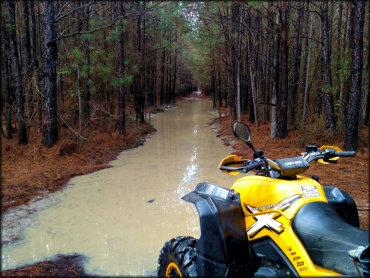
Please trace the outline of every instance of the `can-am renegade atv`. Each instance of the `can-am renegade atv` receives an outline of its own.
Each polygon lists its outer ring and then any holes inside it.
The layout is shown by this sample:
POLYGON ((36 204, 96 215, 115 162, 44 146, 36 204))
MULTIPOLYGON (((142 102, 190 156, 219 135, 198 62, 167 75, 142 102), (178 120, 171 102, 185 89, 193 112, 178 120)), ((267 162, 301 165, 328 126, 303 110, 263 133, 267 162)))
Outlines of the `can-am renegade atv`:
POLYGON ((242 123, 235 123, 233 127, 234 135, 248 144, 254 151, 253 160, 241 159, 235 155, 224 158, 219 167, 223 171, 231 175, 248 172, 254 169, 258 170, 257 174, 246 176, 236 181, 230 190, 207 183, 199 183, 195 190, 182 198, 196 206, 200 218, 201 234, 200 239, 185 236, 177 237, 165 243, 160 253, 158 272, 158 277, 227 277, 240 276, 249 277, 336 276, 343 275, 368 277, 370 260, 369 231, 359 228, 359 219, 356 205, 353 199, 345 192, 336 187, 319 185, 317 176, 310 178, 298 175, 308 170, 310 162, 317 161, 325 164, 336 163, 339 157, 355 157, 355 151, 341 151, 338 147, 328 146, 317 147, 313 145, 306 146, 306 152, 299 157, 271 160, 265 157, 262 150, 255 150, 250 141, 250 131, 248 126, 242 123))

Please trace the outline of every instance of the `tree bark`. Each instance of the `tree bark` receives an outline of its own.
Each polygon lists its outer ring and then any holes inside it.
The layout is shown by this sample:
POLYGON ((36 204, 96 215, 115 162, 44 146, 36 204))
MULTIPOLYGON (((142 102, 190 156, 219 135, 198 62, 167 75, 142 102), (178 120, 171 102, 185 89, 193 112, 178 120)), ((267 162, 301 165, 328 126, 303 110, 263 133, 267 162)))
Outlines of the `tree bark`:
MULTIPOLYGON (((33 67, 36 71, 36 75, 37 79, 36 82, 32 82, 33 86, 37 86, 37 88, 41 89, 42 75, 40 68, 38 56, 39 50, 39 45, 37 39, 36 22, 36 18, 34 8, 35 3, 36 2, 32 1, 28 4, 30 4, 30 8, 32 23, 31 27, 32 31, 32 35, 31 39, 32 43, 32 49, 33 67)), ((41 134, 42 126, 42 120, 43 108, 42 110, 44 100, 42 95, 40 94, 35 94, 34 97, 36 98, 37 102, 37 108, 36 112, 38 123, 38 130, 41 134)))
POLYGON ((22 75, 21 66, 19 61, 18 42, 16 36, 15 8, 15 2, 11 0, 7 0, 7 6, 9 13, 9 31, 11 51, 13 62, 13 66, 15 71, 16 79, 16 91, 17 113, 17 119, 19 131, 19 143, 24 145, 28 143, 27 134, 27 129, 25 125, 25 109, 24 105, 25 99, 23 90, 22 79, 22 75))
POLYGON ((235 106, 236 112, 236 117, 238 122, 241 122, 241 112, 240 79, 240 69, 241 65, 240 61, 241 57, 241 38, 242 40, 241 31, 241 4, 238 2, 233 2, 231 7, 232 27, 232 32, 236 38, 232 40, 232 53, 233 75, 233 80, 236 98, 235 106))
POLYGON ((365 3, 363 0, 357 0, 353 8, 355 16, 354 17, 353 24, 352 59, 351 82, 351 87, 347 109, 346 126, 345 138, 344 147, 347 150, 354 150, 357 148, 359 115, 361 103, 360 104, 361 96, 362 75, 363 59, 363 33, 364 25, 365 3))
MULTIPOLYGON (((26 61, 25 72, 28 73, 32 71, 33 67, 32 63, 31 50, 30 32, 29 23, 29 5, 28 0, 23 0, 23 4, 24 24, 25 31, 24 42, 24 46, 26 53, 26 61)), ((25 108, 28 119, 32 113, 32 109, 33 91, 32 86, 33 85, 29 84, 26 100, 25 108)))
MULTIPOLYGON (((124 66, 125 68, 124 61, 124 28, 122 20, 120 20, 119 25, 120 23, 120 28, 119 53, 119 76, 120 80, 119 101, 119 134, 122 135, 126 133, 125 116, 125 101, 124 80, 124 66)), ((124 9, 123 0, 120 0, 119 5, 120 15, 123 17, 125 13, 124 9)))
MULTIPOLYGON (((367 84, 367 104, 365 108, 365 112, 364 125, 368 127, 369 127, 369 118, 370 110, 369 112, 370 106, 370 80, 368 77, 367 84)), ((368 39, 367 52, 367 71, 370 76, 370 39, 368 39)), ((369 37, 370 34, 370 23, 368 20, 368 27, 367 31, 369 37)), ((370 9, 368 5, 368 14, 370 13, 370 9)))
MULTIPOLYGON (((311 48, 308 41, 309 36, 311 38, 313 21, 309 22, 309 14, 307 14, 307 25, 309 24, 309 28, 305 42, 306 52, 307 50, 306 63, 305 83, 304 97, 303 106, 302 123, 302 127, 304 130, 305 125, 306 111, 308 95, 309 83, 309 74, 311 55, 311 48)), ((307 2, 307 10, 309 10, 309 2, 307 2)))
POLYGON ((290 108, 290 124, 292 125, 294 124, 295 116, 295 112, 296 102, 298 91, 300 74, 301 56, 301 41, 300 37, 301 25, 301 21, 303 10, 303 4, 299 2, 297 18, 296 25, 295 24, 296 37, 294 59, 293 76, 291 93, 290 108))
MULTIPOLYGON (((176 100, 176 87, 177 69, 177 49, 175 49, 174 57, 173 72, 172 87, 171 92, 172 90, 172 98, 171 103, 174 104, 175 104, 176 100)), ((175 36, 175 41, 177 41, 177 30, 175 36)))
MULTIPOLYGON (((85 81, 85 90, 83 102, 83 117, 84 121, 89 121, 90 109, 90 101, 91 97, 90 88, 90 83, 89 83, 91 78, 90 69, 90 42, 88 38, 85 38, 83 44, 84 42, 85 62, 85 70, 87 71, 86 75, 87 77, 85 81)), ((84 12, 85 26, 84 30, 87 31, 89 30, 90 12, 90 6, 88 6, 84 8, 84 12)))
POLYGON ((336 128, 336 121, 334 112, 333 93, 332 77, 331 66, 331 44, 329 36, 329 32, 328 9, 328 2, 323 2, 321 6, 321 13, 322 31, 323 53, 323 78, 325 86, 323 92, 326 111, 326 118, 327 116, 326 124, 326 128, 334 131, 336 128))
MULTIPOLYGON (((272 2, 269 2, 269 27, 272 33, 271 37, 272 44, 270 48, 271 54, 271 60, 270 64, 272 76, 271 81, 271 117, 270 138, 273 139, 277 136, 277 103, 278 105, 277 96, 279 88, 279 68, 280 68, 279 64, 280 56, 279 58, 280 36, 280 31, 278 27, 274 27, 273 21, 274 19, 273 6, 272 2)), ((277 13, 275 16, 275 26, 279 26, 279 17, 277 13)))
POLYGON ((162 53, 161 68, 161 75, 160 92, 160 105, 163 105, 164 103, 164 82, 165 72, 165 68, 166 52, 164 48, 163 49, 162 53))
POLYGON ((249 67, 250 80, 251 86, 250 85, 252 99, 253 109, 251 105, 250 108, 251 110, 252 108, 254 112, 253 116, 257 129, 258 127, 258 106, 257 99, 258 101, 258 96, 256 88, 256 83, 255 72, 254 74, 252 65, 253 61, 251 58, 254 52, 252 48, 251 38, 251 34, 250 33, 247 39, 248 39, 248 50, 249 56, 248 54, 249 59, 248 63, 249 67))
POLYGON ((30 38, 29 19, 29 9, 28 0, 23 0, 23 4, 24 22, 25 33, 24 40, 24 45, 26 53, 26 72, 30 71, 31 69, 31 59, 32 61, 31 54, 31 45, 30 38))
MULTIPOLYGON (((2 123, 3 109, 3 97, 2 93, 3 85, 2 79, 3 73, 3 64, 5 64, 5 55, 3 55, 3 48, 1 44, 0 47, 0 133, 1 137, 5 137, 5 133, 4 132, 2 123)), ((0 19, 0 28, 3 28, 3 21, 1 16, 0 19)), ((3 40, 2 35, 0 32, 0 39, 3 40)), ((7 78, 6 76, 5 79, 7 78)), ((0 141, 1 143, 1 138, 0 141)))
POLYGON ((289 12, 288 3, 283 2, 280 8, 281 32, 280 59, 281 57, 281 85, 280 98, 279 121, 279 138, 281 139, 286 137, 288 133, 287 130, 287 107, 288 85, 288 46, 287 42, 288 38, 288 32, 289 28, 288 23, 289 12))
POLYGON ((10 75, 9 62, 8 58, 11 54, 6 50, 9 49, 8 35, 6 29, 5 24, 1 23, 1 36, 2 58, 2 65, 5 78, 4 77, 5 97, 5 108, 6 130, 6 138, 8 139, 12 139, 13 137, 13 129, 11 124, 12 114, 11 106, 13 101, 11 95, 10 81, 9 77, 10 75))
POLYGON ((142 54, 142 27, 141 29, 142 16, 140 15, 141 11, 142 11, 140 2, 137 2, 136 6, 137 10, 139 13, 136 20, 137 41, 136 43, 138 56, 138 73, 135 74, 135 89, 136 93, 135 102, 135 109, 137 121, 138 119, 140 123, 144 123, 144 112, 145 98, 143 94, 142 79, 141 77, 143 65, 142 54))
POLYGON ((58 122, 57 91, 57 75, 56 71, 57 59, 57 44, 55 41, 56 36, 55 17, 55 12, 54 1, 47 1, 44 3, 45 17, 45 89, 44 117, 43 124, 43 144, 50 149, 58 140, 58 122))

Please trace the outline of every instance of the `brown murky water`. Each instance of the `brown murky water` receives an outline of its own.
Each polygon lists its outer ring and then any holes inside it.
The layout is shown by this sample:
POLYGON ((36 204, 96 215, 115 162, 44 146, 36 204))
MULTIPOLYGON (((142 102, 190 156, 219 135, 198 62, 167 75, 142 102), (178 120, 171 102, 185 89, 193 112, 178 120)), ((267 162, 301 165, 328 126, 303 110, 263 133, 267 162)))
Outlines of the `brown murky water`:
MULTIPOLYGON (((164 242, 175 236, 184 235, 200 236, 198 215, 194 206, 181 200, 182 196, 194 189, 197 183, 204 181, 230 187, 235 178, 224 174, 217 169, 220 160, 232 151, 223 145, 215 136, 208 123, 213 116, 210 112, 211 102, 202 100, 193 100, 186 102, 180 102, 178 107, 156 116, 151 119, 158 131, 142 147, 120 154, 117 160, 110 162, 114 167, 71 179, 66 189, 50 197, 48 208, 33 213, 31 224, 21 230, 21 240, 2 246, 2 266, 3 270, 47 259, 57 254, 81 253, 89 258, 85 266, 86 273, 101 275, 154 275, 157 267, 157 259, 164 242)), ((6 221, 20 213, 15 210, 2 219, 4 228, 8 227, 6 221)))

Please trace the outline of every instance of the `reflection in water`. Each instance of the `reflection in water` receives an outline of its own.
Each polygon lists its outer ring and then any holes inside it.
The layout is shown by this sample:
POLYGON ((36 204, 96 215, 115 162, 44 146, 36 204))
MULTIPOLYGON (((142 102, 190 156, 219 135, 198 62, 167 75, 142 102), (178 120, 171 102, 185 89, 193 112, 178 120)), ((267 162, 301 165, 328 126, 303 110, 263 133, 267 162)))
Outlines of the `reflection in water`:
POLYGON ((52 195, 47 199, 51 205, 46 209, 35 213, 31 225, 23 230, 20 241, 2 247, 2 269, 7 269, 48 259, 57 254, 81 253, 89 258, 85 265, 87 273, 99 275, 150 275, 155 273, 159 252, 165 241, 180 235, 200 236, 198 215, 194 206, 181 200, 182 196, 194 189, 197 183, 204 181, 229 187, 235 178, 226 175, 217 169, 220 160, 230 154, 230 149, 224 146, 215 136, 208 123, 212 115, 209 111, 212 102, 199 100, 180 102, 178 107, 151 118, 158 132, 141 147, 121 154, 116 160, 110 163, 114 167, 71 179, 66 188, 62 191, 52 195))

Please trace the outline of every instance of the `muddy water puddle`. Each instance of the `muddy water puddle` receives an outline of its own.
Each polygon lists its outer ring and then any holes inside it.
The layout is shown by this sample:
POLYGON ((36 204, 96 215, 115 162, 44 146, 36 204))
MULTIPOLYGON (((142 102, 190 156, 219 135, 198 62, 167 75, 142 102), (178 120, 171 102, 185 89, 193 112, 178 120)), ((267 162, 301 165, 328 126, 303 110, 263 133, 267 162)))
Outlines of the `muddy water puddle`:
POLYGON ((204 100, 179 101, 179 106, 150 119, 158 131, 142 147, 120 154, 117 159, 111 162, 112 168, 106 169, 90 174, 72 178, 64 190, 47 198, 45 208, 42 200, 32 204, 40 209, 27 218, 24 213, 28 208, 11 209, 8 214, 2 217, 3 230, 2 243, 17 237, 17 241, 2 246, 2 270, 13 268, 49 259, 58 254, 82 254, 88 258, 84 266, 87 274, 131 276, 155 275, 159 252, 165 241, 180 235, 189 235, 199 238, 200 234, 198 215, 194 206, 181 200, 182 196, 194 189, 197 183, 205 181, 229 188, 236 178, 224 174, 217 169, 220 160, 231 153, 231 149, 223 145, 215 136, 213 131, 208 124, 213 115, 209 112, 212 103, 204 100), (11 223, 12 215, 24 215, 18 226, 11 223))

